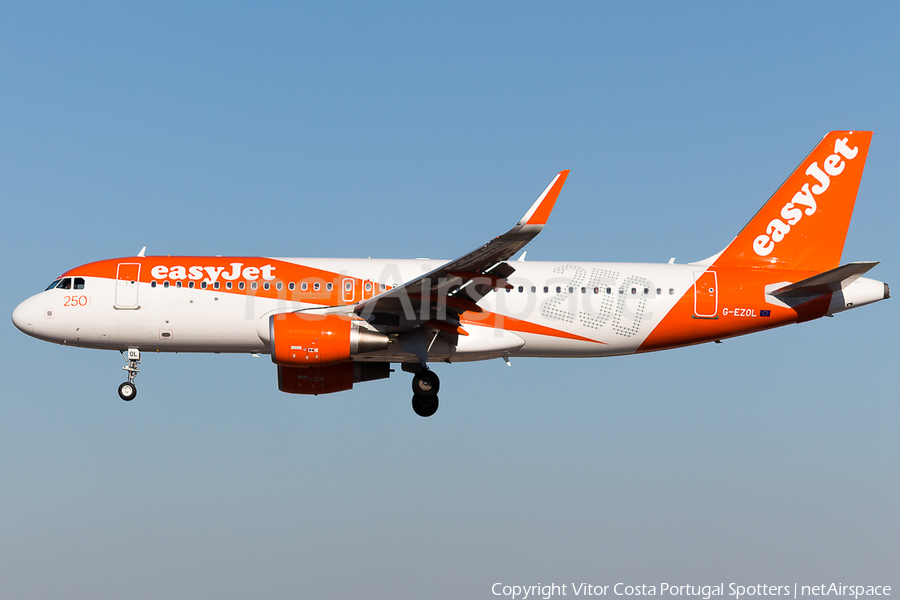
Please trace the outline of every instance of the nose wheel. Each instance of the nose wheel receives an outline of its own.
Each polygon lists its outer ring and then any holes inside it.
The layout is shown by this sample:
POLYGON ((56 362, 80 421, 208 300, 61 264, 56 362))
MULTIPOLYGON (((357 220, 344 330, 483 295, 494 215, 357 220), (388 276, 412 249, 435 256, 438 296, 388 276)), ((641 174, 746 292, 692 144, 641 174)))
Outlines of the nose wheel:
POLYGON ((123 368, 128 374, 127 381, 122 383, 118 388, 118 394, 123 401, 132 401, 137 395, 137 389, 134 380, 137 374, 140 370, 138 366, 140 362, 140 353, 139 349, 130 348, 122 352, 122 356, 126 360, 126 364, 123 368))
POLYGON ((118 388, 118 393, 121 399, 125 401, 130 401, 136 396, 137 392, 136 386, 132 383, 128 382, 123 382, 118 388))
POLYGON ((412 382, 412 387, 414 395, 412 399, 412 406, 415 413, 422 417, 430 417, 437 411, 439 404, 437 395, 440 387, 439 377, 432 371, 423 366, 415 373, 412 382))

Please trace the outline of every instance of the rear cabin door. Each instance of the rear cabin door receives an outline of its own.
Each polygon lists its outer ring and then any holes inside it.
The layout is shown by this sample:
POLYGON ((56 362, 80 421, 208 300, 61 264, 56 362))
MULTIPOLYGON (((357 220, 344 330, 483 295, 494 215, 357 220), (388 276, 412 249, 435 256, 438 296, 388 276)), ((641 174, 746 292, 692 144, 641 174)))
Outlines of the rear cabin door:
POLYGON ((717 277, 714 271, 694 272, 695 283, 694 288, 694 317, 699 318, 717 318, 717 277))
POLYGON ((117 270, 115 300, 115 307, 121 309, 135 309, 139 308, 138 301, 138 285, 141 265, 138 263, 120 263, 117 270))

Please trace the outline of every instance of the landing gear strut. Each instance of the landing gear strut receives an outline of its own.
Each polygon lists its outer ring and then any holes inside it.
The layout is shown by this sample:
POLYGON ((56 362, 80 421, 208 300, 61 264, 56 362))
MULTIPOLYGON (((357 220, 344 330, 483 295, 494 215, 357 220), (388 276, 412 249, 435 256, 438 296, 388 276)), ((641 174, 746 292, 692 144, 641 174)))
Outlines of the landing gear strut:
POLYGON ((126 351, 122 351, 122 355, 127 364, 123 368, 128 374, 128 381, 121 384, 118 388, 118 393, 121 399, 125 401, 131 401, 137 396, 137 389, 134 380, 139 370, 138 366, 140 362, 140 352, 138 349, 130 348, 126 351))
POLYGON ((414 395, 412 401, 412 406, 415 413, 422 417, 428 417, 433 415, 437 410, 439 405, 438 394, 440 383, 438 376, 423 364, 415 373, 412 382, 412 387, 414 395))

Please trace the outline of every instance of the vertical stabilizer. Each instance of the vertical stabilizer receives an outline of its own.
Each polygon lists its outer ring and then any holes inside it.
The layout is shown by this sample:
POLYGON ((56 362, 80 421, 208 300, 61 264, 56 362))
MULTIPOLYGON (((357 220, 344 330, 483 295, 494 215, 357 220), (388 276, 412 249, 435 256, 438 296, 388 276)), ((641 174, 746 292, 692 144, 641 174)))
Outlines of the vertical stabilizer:
POLYGON ((854 131, 832 131, 822 140, 713 263, 718 266, 770 267, 821 272, 838 267, 863 170, 868 153, 872 132, 854 131))

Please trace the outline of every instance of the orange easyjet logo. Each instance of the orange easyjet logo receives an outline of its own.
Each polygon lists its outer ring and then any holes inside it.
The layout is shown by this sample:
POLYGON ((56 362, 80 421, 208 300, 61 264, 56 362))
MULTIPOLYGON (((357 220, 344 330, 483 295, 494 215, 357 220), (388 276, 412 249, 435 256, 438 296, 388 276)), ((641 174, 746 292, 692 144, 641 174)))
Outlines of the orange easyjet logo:
POLYGON ((779 218, 771 220, 766 228, 766 233, 756 237, 753 242, 753 249, 758 256, 767 256, 775 249, 776 243, 780 242, 789 234, 791 227, 797 225, 804 215, 811 216, 817 212, 816 196, 820 195, 828 189, 831 177, 836 177, 844 171, 846 164, 842 158, 850 161, 858 155, 858 147, 850 148, 847 144, 849 138, 835 140, 834 153, 826 157, 820 169, 818 162, 814 162, 806 169, 805 174, 813 178, 815 183, 804 183, 800 190, 782 207, 779 218))

